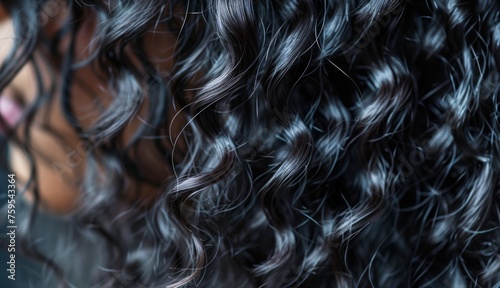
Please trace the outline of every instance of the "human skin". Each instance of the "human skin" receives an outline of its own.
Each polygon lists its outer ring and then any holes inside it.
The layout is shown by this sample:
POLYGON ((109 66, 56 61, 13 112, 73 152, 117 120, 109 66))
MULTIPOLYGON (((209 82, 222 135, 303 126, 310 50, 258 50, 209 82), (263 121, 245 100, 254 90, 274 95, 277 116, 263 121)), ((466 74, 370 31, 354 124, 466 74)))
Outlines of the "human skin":
MULTIPOLYGON (((53 99, 36 112, 34 120, 28 129, 32 141, 27 142, 23 135, 24 127, 22 119, 16 130, 16 135, 26 144, 34 160, 40 207, 47 212, 58 214, 68 214, 77 209, 82 199, 81 182, 87 163, 86 155, 93 147, 80 137, 64 116, 60 99, 61 95, 60 90, 56 89, 53 99)), ((98 76, 103 74, 90 64, 74 72, 75 81, 71 88, 71 102, 77 118, 84 129, 90 128, 111 102, 106 80, 98 76)), ((172 173, 169 167, 154 148, 154 144, 149 140, 140 140, 141 155, 131 155, 132 159, 138 158, 154 172, 149 175, 149 181, 142 181, 126 175, 124 197, 130 203, 147 205, 160 191, 164 182, 172 173)), ((35 100, 37 92, 33 63, 28 62, 2 92, 2 97, 9 97, 25 108, 30 106, 35 100)), ((158 60, 157 66, 162 71, 169 71, 172 65, 171 54, 174 37, 167 33, 162 33, 162 37, 156 37, 152 32, 145 37, 145 42, 154 38, 154 45, 149 45, 149 55, 158 60)), ((11 142, 10 149, 10 164, 20 189, 32 178, 30 162, 21 148, 11 142)), ((42 74, 44 85, 48 87, 52 81, 60 88, 60 72, 50 60, 51 52, 40 50, 35 52, 34 58, 42 74), (55 79, 48 75, 56 75, 55 79)), ((96 26, 94 17, 88 15, 82 24, 82 28, 75 39, 76 55, 83 60, 91 53, 88 48, 96 26)), ((0 5, 0 63, 4 61, 10 51, 14 37, 13 25, 6 11, 0 5)), ((146 96, 140 110, 124 129, 121 135, 123 143, 127 143, 146 117, 148 101, 146 96)), ((58 7, 57 15, 49 18, 42 28, 42 32, 48 39, 54 35, 67 15, 64 7, 58 7)), ((174 140, 186 121, 181 117, 176 117, 171 130, 174 140)), ((25 198, 32 202, 34 198, 34 184, 27 187, 25 198)), ((67 49, 68 41, 63 40, 58 48, 62 54, 67 49)), ((182 138, 176 149, 181 152, 183 144, 182 138)), ((170 114, 174 115, 177 108, 172 105, 170 114)), ((172 143, 166 139, 164 144, 168 147, 172 147, 172 143)), ((183 158, 177 153, 177 160, 183 158)))

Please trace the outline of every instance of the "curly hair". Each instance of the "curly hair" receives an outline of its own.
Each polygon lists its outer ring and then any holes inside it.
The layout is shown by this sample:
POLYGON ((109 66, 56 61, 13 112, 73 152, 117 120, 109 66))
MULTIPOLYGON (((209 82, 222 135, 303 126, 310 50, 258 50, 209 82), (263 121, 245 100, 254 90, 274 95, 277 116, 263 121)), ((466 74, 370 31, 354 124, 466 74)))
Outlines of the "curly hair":
MULTIPOLYGON (((3 1, 15 23, 16 41, 0 72, 0 88, 5 87, 25 63, 34 62, 35 50, 44 50, 55 62, 62 81, 51 86, 60 89, 65 118, 80 136, 87 163, 80 187, 82 198, 72 219, 83 237, 97 237, 106 246, 103 263, 92 283, 98 287, 336 287, 499 287, 500 281, 500 84, 500 2, 493 0, 404 0, 271 0, 263 1, 233 0, 55 1, 66 7, 68 16, 59 32, 49 38, 33 20, 43 16, 48 0, 3 1), (108 85, 105 89, 112 99, 91 127, 84 126, 76 115, 70 88, 74 83, 74 72, 87 66, 99 66, 108 85), (163 175, 160 192, 149 205, 141 206, 125 201, 126 174, 140 181, 150 182, 151 167, 140 159, 144 141, 153 141, 155 151, 172 172, 163 175), (97 19, 86 60, 74 55, 75 38, 90 14, 97 19), (174 34, 171 59, 154 59, 144 46, 145 38, 159 46, 165 33, 174 34), (124 129, 140 109, 146 109, 147 117, 126 144, 122 142, 124 129), (172 137, 172 121, 184 116, 182 132, 172 137), (157 62, 172 63, 168 69, 157 66, 157 62)), ((26 138, 22 141, 9 132, 9 140, 18 142, 29 150, 28 128, 39 108, 53 100, 51 91, 44 91, 40 74, 37 97, 24 116, 26 138)), ((39 252, 30 254, 50 264, 65 285, 70 285, 61 268, 68 263, 56 263, 39 252)), ((27 250, 37 251, 33 242, 27 250)), ((34 204, 32 219, 38 213, 34 204)))

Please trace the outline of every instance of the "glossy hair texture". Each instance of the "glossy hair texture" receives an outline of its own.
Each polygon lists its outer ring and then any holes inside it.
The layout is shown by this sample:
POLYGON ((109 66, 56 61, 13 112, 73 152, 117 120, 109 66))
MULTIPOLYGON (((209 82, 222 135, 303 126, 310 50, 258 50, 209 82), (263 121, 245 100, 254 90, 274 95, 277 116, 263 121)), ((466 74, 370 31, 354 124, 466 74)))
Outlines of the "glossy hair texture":
MULTIPOLYGON (((500 3, 496 0, 442 0, 410 1, 388 0, 225 0, 63 1, 71 15, 56 39, 43 39, 41 28, 28 22, 41 14, 46 1, 23 0, 6 2, 20 34, 11 58, 2 65, 0 87, 4 87, 40 45, 55 48, 64 36, 73 39, 82 17, 92 12, 99 20, 92 42, 94 51, 87 63, 76 62, 69 49, 61 54, 61 89, 66 118, 92 146, 82 186, 83 200, 74 220, 82 234, 95 236, 107 245, 104 265, 93 267, 99 270, 96 287, 262 287, 499 287, 500 279, 500 3), (70 89, 74 70, 93 61, 105 68, 113 101, 92 129, 83 129, 72 112, 70 89), (153 205, 146 210, 120 202, 124 197, 125 173, 147 182, 147 167, 134 160, 130 153, 141 153, 139 143, 143 138, 155 139, 157 149, 174 172, 153 205), (157 70, 141 46, 142 36, 163 27, 175 35, 173 68, 167 73, 157 70), (176 141, 169 136, 169 109, 175 99, 177 112, 188 118, 181 136, 187 142, 181 160, 174 161, 176 141), (149 98, 148 117, 125 148, 117 140, 130 119, 136 114, 145 97, 149 98), (104 182, 94 180, 104 174, 104 182)), ((31 115, 50 98, 50 94, 41 90, 31 115)), ((54 269, 69 264, 53 262, 54 269)))

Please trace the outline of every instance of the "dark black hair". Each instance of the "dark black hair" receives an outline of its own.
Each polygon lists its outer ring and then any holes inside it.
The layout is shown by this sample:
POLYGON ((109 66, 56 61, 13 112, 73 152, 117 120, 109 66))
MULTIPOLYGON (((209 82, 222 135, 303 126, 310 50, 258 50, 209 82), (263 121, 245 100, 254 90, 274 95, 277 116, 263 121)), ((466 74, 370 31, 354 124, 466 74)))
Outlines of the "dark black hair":
MULTIPOLYGON (((83 235, 96 234, 107 246, 106 262, 95 281, 97 286, 171 287, 499 287, 500 279, 500 129, 499 125, 500 61, 500 1, 433 0, 421 1, 379 0, 234 0, 54 1, 68 8, 69 17, 55 37, 45 38, 42 25, 32 24, 43 15, 48 1, 23 0, 4 2, 13 19, 18 37, 10 57, 3 64, 0 75, 0 88, 5 87, 25 63, 33 60, 33 52, 41 46, 59 60, 62 100, 66 118, 90 146, 82 189, 83 199, 73 217, 83 235), (76 119, 70 91, 74 71, 86 65, 99 65, 106 72, 113 101, 92 128, 84 128, 76 119), (163 192, 147 210, 124 202, 125 173, 146 182, 148 167, 130 155, 141 152, 140 142, 151 138, 176 177, 165 175, 163 192), (172 69, 165 71, 157 69, 143 46, 144 34, 159 30, 174 34, 172 69), (92 55, 85 61, 76 61, 71 43, 62 53, 55 48, 62 39, 74 39, 82 20, 95 14, 97 26, 92 41, 92 55), (137 112, 145 96, 149 99, 148 117, 127 145, 120 144, 122 130, 137 112), (180 136, 187 146, 176 151, 176 140, 169 136, 169 126, 174 117, 169 110, 175 101, 176 112, 187 119, 180 136), (93 181, 104 172, 106 181, 93 181)), ((51 99, 51 91, 40 91, 30 115, 51 99)), ((67 263, 53 263, 54 269, 67 263)))

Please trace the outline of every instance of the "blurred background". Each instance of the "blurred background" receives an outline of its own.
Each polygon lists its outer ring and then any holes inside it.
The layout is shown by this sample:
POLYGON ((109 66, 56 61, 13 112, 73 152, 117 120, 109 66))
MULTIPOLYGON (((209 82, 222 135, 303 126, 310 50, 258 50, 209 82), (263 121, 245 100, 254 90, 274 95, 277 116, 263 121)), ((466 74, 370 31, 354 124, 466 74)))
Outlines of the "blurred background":
MULTIPOLYGON (((6 223, 7 219, 7 212, 4 206, 7 204, 7 188, 8 184, 7 179, 8 172, 8 167, 2 167, 0 164, 0 205, 1 209, 0 222, 0 242, 1 240, 0 258, 1 268, 0 287, 10 288, 39 287, 35 285, 40 278, 41 266, 26 258, 16 251, 16 280, 14 281, 7 278, 8 272, 6 271, 7 267, 7 262, 10 254, 6 252, 8 243, 6 223)), ((0 138, 0 163, 6 163, 5 159, 8 153, 8 149, 6 146, 6 142, 1 135, 0 138)), ((22 209, 21 205, 16 211, 18 210, 22 209)))

